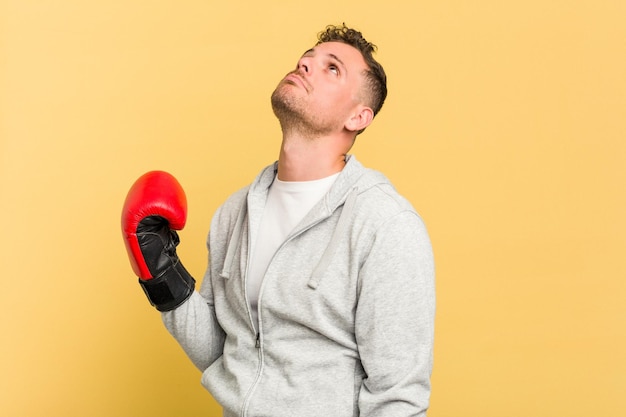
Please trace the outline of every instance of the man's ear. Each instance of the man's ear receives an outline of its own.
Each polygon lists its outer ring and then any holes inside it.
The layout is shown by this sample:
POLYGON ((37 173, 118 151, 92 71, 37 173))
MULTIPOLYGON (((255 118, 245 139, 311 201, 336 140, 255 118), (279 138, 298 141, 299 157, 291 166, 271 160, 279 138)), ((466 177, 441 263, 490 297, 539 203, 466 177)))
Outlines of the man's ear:
POLYGON ((348 131, 359 132, 369 126, 373 119, 374 114, 372 109, 363 105, 359 105, 355 110, 351 117, 346 121, 345 127, 348 131))

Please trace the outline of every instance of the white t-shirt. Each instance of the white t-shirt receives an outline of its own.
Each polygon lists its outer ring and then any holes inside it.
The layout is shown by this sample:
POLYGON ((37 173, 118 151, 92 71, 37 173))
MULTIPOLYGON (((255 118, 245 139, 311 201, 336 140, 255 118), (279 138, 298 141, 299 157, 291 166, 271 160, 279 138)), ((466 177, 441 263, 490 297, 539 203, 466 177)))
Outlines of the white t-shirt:
POLYGON ((294 228, 323 196, 327 193, 339 174, 340 173, 318 180, 299 182, 285 182, 276 178, 270 187, 266 203, 256 239, 253 243, 247 279, 247 293, 255 327, 258 331, 258 300, 262 281, 268 266, 274 254, 294 228))

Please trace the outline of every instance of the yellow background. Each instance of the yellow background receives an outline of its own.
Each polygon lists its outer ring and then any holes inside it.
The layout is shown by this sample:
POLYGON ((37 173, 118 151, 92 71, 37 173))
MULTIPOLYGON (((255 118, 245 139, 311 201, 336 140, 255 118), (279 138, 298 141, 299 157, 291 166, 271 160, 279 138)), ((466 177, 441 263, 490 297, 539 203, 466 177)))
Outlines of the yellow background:
POLYGON ((431 417, 614 416, 626 414, 626 3, 622 0, 433 1, 323 0, 308 3, 283 1, 11 0, 0 3, 0 58, 1 136, 0 413, 4 416, 218 416, 219 408, 199 384, 200 374, 161 325, 159 315, 148 304, 129 266, 119 227, 120 209, 131 182, 150 169, 171 171, 186 188, 190 211, 179 252, 189 270, 200 279, 206 265, 204 241, 212 213, 229 194, 251 181, 258 171, 276 158, 281 133, 268 105, 271 90, 326 24, 347 22, 380 46, 378 57, 388 69, 390 96, 375 123, 358 140, 353 152, 367 165, 383 171, 414 204, 429 226, 436 256, 438 303, 431 417))

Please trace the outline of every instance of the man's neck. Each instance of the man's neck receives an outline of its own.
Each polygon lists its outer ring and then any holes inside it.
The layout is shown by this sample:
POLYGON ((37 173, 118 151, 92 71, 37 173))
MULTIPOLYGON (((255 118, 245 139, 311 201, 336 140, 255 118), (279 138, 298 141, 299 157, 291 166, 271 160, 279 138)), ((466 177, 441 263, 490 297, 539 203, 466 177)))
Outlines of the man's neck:
POLYGON ((311 181, 327 177, 341 171, 344 167, 346 154, 351 145, 346 145, 346 139, 339 137, 328 137, 312 139, 295 137, 283 137, 278 163, 278 178, 282 181, 311 181))

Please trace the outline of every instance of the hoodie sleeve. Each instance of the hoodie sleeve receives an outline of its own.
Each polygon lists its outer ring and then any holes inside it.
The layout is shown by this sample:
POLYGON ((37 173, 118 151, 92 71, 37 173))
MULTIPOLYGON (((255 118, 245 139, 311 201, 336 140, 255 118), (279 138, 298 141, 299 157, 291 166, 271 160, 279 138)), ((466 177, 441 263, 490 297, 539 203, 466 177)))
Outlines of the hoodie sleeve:
MULTIPOLYGON (((162 320, 169 333, 174 337, 197 368, 201 371, 205 370, 222 354, 225 335, 217 321, 212 299, 212 291, 210 287, 210 277, 204 276, 201 292, 195 291, 189 300, 174 310, 162 313, 162 320)), ((211 272, 208 269, 206 276, 211 272)))
POLYGON ((247 193, 247 188, 243 188, 234 194, 217 210, 212 219, 210 231, 207 238, 207 248, 209 253, 208 264, 200 290, 193 293, 189 300, 173 311, 162 313, 162 319, 166 328, 177 341, 190 359, 199 370, 204 371, 223 354, 225 334, 217 319, 214 300, 213 279, 223 267, 228 245, 228 241, 247 193))
POLYGON ((433 252, 428 234, 420 217, 413 211, 407 210, 394 215, 382 224, 374 235, 370 253, 360 272, 359 298, 356 315, 356 338, 363 367, 366 373, 359 397, 360 417, 405 416, 425 417, 430 401, 430 383, 433 355, 435 300, 433 252))

